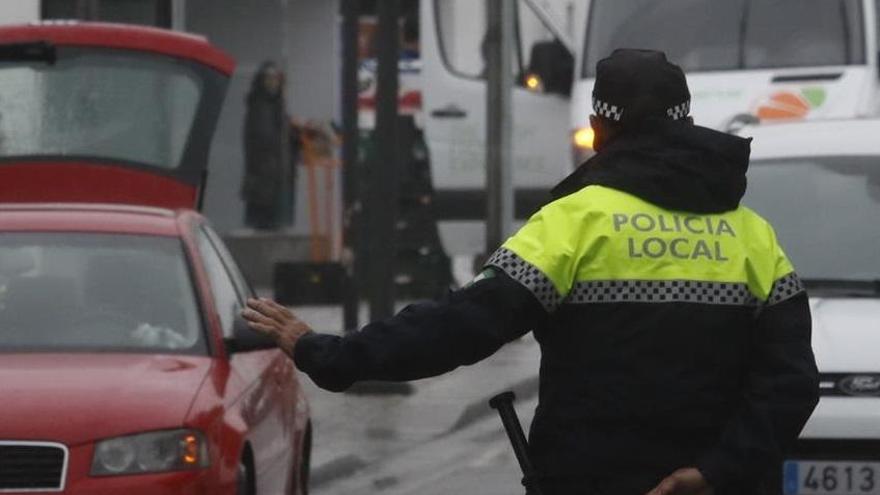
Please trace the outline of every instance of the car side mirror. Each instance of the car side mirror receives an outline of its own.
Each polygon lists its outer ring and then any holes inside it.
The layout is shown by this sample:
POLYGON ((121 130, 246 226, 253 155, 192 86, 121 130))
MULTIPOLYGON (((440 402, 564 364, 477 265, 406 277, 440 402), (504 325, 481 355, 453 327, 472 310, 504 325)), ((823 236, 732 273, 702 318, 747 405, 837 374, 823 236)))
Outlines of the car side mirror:
POLYGON ((250 328, 245 320, 240 316, 236 316, 233 325, 233 334, 231 338, 224 338, 228 354, 266 350, 270 350, 277 347, 275 340, 250 328))
POLYGON ((572 88, 574 72, 574 57, 560 41, 555 40, 537 42, 532 46, 529 60, 528 71, 523 82, 529 89, 536 90, 540 88, 543 92, 570 97, 572 88))

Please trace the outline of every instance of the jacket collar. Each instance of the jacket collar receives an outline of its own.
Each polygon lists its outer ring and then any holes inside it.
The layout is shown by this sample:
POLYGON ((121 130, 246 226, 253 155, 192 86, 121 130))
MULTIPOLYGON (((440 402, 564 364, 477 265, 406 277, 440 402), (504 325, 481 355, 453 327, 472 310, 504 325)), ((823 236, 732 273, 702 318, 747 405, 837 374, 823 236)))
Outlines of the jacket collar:
POLYGON ((619 136, 550 191, 554 199, 569 195, 589 185, 600 185, 627 192, 666 209, 699 213, 718 213, 736 209, 745 192, 751 140, 682 122, 663 120, 652 120, 636 129, 619 136))

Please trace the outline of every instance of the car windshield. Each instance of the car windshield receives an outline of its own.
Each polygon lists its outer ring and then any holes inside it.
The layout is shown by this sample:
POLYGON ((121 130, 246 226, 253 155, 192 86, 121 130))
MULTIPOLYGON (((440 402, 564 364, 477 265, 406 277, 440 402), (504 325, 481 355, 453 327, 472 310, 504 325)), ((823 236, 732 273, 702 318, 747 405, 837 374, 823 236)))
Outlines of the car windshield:
POLYGON ((207 351, 188 266, 181 242, 175 238, 153 236, 65 233, 0 233, 0 351, 78 351, 170 352, 203 354, 207 351))
POLYGON ((880 156, 872 157, 838 157, 753 161, 748 176, 748 191, 743 202, 771 222, 777 233, 778 239, 802 278, 817 279, 868 281, 880 279, 880 263, 877 255, 880 244, 880 156))
POLYGON ((169 57, 117 50, 58 47, 55 62, 11 59, 0 61, 0 158, 37 157, 93 158, 172 169, 180 165, 195 119, 202 90, 200 80, 194 69, 169 57))
POLYGON ((865 64, 864 35, 860 0, 593 0, 584 51, 583 77, 594 77, 596 63, 617 48, 637 48, 663 50, 672 61, 680 65, 687 71, 702 71, 865 64))

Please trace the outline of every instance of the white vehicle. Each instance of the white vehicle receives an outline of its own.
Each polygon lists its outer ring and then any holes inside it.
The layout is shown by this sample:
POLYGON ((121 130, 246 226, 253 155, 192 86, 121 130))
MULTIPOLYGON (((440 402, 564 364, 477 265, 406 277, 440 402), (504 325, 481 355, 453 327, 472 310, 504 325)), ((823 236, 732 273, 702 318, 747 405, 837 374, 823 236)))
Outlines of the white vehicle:
POLYGON ((877 115, 880 108, 880 79, 878 69, 877 0, 581 0, 586 4, 576 42, 582 52, 577 56, 576 80, 572 94, 571 121, 583 157, 591 152, 592 137, 588 123, 596 63, 616 48, 642 48, 663 50, 671 61, 685 69, 692 96, 692 112, 697 124, 718 129, 729 128, 737 116, 752 115, 763 120, 790 120, 852 118, 877 115))
MULTIPOLYGON (((486 93, 484 43, 486 28, 486 0, 423 0, 420 4, 423 112, 423 126, 430 155, 432 179, 436 195, 440 236, 445 250, 449 255, 476 254, 484 251, 486 205, 485 182, 486 93)), ((516 7, 515 46, 513 56, 514 85, 512 97, 513 127, 513 178, 518 218, 523 219, 548 198, 548 190, 571 171, 569 116, 573 42, 572 11, 578 2, 563 0, 512 0, 516 7), (569 76, 562 83, 529 77, 535 46, 563 55, 562 74, 567 63, 569 76)))
POLYGON ((880 255, 880 139, 880 120, 842 120, 763 125, 741 129, 740 135, 754 137, 752 158, 748 176, 749 188, 743 202, 769 220, 808 290, 813 318, 813 346, 821 376, 821 399, 782 469, 785 495, 818 494, 880 494, 880 255))

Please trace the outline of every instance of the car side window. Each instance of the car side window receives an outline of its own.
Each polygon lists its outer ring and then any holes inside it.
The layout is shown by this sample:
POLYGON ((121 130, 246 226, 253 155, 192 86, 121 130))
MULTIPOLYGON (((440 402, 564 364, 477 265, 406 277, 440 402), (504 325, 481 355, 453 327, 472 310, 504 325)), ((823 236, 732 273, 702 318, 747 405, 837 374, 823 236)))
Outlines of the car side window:
POLYGON ((195 231, 199 251, 202 257, 205 269, 208 275, 212 293, 222 328, 223 336, 227 338, 233 336, 234 319, 243 307, 241 296, 228 272, 226 267, 219 253, 204 230, 200 228, 195 231))

